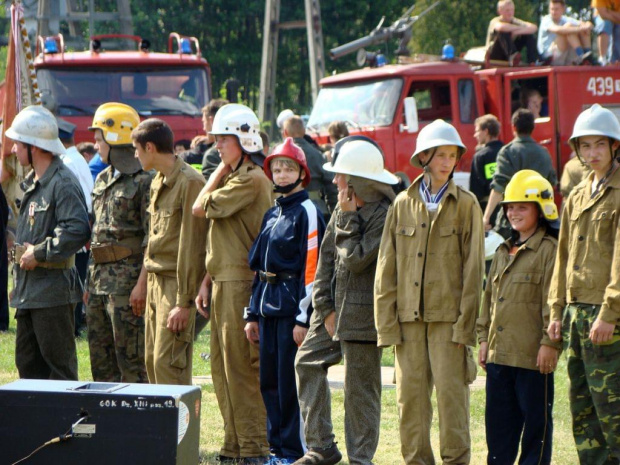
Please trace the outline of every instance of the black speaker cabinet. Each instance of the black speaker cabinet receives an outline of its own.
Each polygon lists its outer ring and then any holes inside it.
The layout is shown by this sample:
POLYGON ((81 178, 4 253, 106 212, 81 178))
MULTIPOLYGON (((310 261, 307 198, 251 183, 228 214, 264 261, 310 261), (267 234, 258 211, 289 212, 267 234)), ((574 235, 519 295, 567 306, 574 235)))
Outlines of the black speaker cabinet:
POLYGON ((21 465, 78 465, 197 465, 199 458, 199 443, 201 392, 198 387, 186 386, 35 380, 21 380, 0 387, 0 465, 10 465, 27 456, 48 441, 55 441, 36 452, 21 465))

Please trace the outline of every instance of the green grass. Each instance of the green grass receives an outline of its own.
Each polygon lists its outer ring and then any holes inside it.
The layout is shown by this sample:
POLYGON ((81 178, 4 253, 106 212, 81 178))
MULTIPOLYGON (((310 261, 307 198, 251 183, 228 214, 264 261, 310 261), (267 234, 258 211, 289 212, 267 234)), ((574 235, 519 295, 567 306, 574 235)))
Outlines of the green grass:
MULTIPOLYGON (((578 463, 571 432, 571 422, 568 401, 568 386, 565 359, 561 358, 555 380, 554 431, 553 464, 563 465, 578 463)), ((200 455, 204 464, 216 464, 216 458, 223 438, 223 425, 212 384, 201 385, 202 396, 200 455)), ((384 389, 382 396, 382 410, 380 442, 375 459, 376 465, 393 465, 401 463, 396 394, 395 389, 384 389)), ((485 400, 484 389, 472 390, 471 406, 472 465, 486 464, 486 447, 484 427, 484 406, 485 400)), ((19 379, 14 362, 15 320, 11 319, 11 330, 6 333, 0 333, 0 385, 19 379)), ((343 453, 345 452, 343 427, 344 417, 342 390, 332 390, 332 412, 336 438, 343 453)), ((206 375, 210 373, 210 364, 201 358, 200 353, 209 353, 209 336, 207 328, 199 337, 194 349, 194 376, 206 375)), ((81 380, 92 380, 87 342, 85 338, 79 338, 77 344, 79 367, 79 376, 81 380)), ((440 463, 437 415, 435 414, 432 427, 432 439, 436 460, 440 463)), ((393 350, 384 350, 383 361, 384 365, 393 365, 393 350)), ((347 464, 346 456, 342 463, 347 464)))

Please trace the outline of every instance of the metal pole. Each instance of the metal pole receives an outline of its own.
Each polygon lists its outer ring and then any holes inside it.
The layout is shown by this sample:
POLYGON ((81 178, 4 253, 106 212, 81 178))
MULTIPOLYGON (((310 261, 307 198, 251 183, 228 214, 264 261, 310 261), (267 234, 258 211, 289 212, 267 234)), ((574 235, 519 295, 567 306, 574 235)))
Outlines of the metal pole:
POLYGON ((273 123, 269 127, 267 132, 272 140, 274 132, 273 124, 275 121, 275 95, 278 45, 278 27, 280 12, 280 0, 266 0, 265 9, 261 71, 258 116, 260 121, 273 123))
POLYGON ((89 0, 89 36, 95 35, 95 22, 94 18, 95 8, 95 1, 93 0, 89 0))
POLYGON ((325 73, 325 64, 320 7, 319 0, 305 0, 305 5, 306 25, 308 42, 309 60, 312 100, 313 104, 316 103, 319 89, 319 82, 325 73))

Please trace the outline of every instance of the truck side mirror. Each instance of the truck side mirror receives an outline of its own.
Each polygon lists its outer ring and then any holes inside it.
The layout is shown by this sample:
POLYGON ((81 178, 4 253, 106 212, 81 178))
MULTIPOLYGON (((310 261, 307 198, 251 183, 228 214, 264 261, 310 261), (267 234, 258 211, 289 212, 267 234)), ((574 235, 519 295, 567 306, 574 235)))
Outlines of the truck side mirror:
POLYGON ((416 101, 414 97, 406 97, 404 101, 405 125, 400 124, 400 132, 416 133, 419 129, 417 106, 416 101))

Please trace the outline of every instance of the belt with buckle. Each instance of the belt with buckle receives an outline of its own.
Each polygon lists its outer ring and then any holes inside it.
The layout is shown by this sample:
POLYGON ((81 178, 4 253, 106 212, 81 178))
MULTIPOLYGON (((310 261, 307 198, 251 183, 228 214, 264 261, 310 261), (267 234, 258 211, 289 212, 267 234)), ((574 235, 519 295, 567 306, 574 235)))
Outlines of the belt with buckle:
MULTIPOLYGON (((75 255, 73 255, 67 259, 61 262, 38 262, 37 267, 49 269, 69 269, 75 266, 75 255)), ((15 244, 13 248, 10 251, 10 258, 13 263, 18 265, 22 257, 26 250, 26 246, 19 244, 15 244)))
POLYGON ((117 262, 129 257, 142 255, 142 251, 141 247, 138 252, 127 246, 119 244, 105 243, 91 243, 91 252, 93 260, 96 264, 101 264, 117 262))
POLYGON ((276 273, 263 271, 259 271, 259 277, 260 281, 269 283, 270 284, 276 284, 280 281, 285 280, 295 279, 299 279, 299 274, 295 273, 285 272, 278 272, 276 273))

